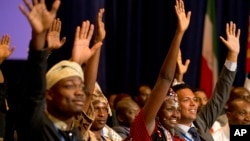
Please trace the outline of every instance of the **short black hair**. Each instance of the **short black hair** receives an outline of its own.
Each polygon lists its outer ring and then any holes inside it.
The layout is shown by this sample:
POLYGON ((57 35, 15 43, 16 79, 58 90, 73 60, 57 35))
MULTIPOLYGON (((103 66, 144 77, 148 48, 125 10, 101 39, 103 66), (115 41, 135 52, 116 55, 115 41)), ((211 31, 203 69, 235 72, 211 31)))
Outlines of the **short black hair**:
POLYGON ((189 85, 185 83, 180 83, 182 84, 179 84, 172 86, 172 90, 173 88, 174 92, 178 92, 176 91, 187 88, 191 90, 193 89, 189 86, 189 85))
POLYGON ((201 88, 193 88, 192 91, 195 92, 200 91, 205 93, 205 90, 201 88))

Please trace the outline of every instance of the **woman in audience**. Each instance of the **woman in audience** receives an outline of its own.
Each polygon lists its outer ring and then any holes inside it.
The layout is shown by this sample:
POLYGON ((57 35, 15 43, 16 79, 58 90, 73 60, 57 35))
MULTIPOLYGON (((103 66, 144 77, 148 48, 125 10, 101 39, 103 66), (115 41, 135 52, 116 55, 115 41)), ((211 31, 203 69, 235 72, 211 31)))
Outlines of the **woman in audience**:
POLYGON ((146 103, 137 116, 133 122, 130 129, 130 137, 134 141, 150 141, 152 140, 151 136, 155 131, 156 123, 155 121, 159 110, 164 101, 164 99, 170 88, 174 77, 176 65, 176 62, 182 38, 189 24, 191 15, 191 11, 186 15, 183 1, 181 0, 176 0, 175 10, 177 15, 178 21, 178 26, 170 47, 165 59, 163 63, 159 74, 155 85, 149 98, 146 103))

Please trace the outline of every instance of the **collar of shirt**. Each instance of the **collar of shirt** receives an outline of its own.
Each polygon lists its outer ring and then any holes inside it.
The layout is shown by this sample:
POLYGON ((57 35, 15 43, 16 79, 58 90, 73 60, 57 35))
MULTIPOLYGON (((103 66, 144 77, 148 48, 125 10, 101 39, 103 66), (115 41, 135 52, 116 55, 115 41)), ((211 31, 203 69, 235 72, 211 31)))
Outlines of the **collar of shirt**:
POLYGON ((58 129, 64 131, 68 131, 69 129, 72 130, 74 125, 74 122, 72 122, 71 127, 68 127, 68 126, 65 122, 58 119, 50 114, 46 111, 45 112, 50 120, 51 120, 58 129))
POLYGON ((122 140, 121 136, 117 133, 111 128, 107 125, 105 125, 105 126, 102 130, 102 137, 103 135, 106 139, 107 140, 108 139, 118 141, 122 141, 122 140))
POLYGON ((185 138, 187 140, 192 139, 192 136, 189 132, 188 134, 188 130, 192 127, 195 127, 193 123, 192 123, 190 127, 182 124, 177 124, 175 128, 176 128, 177 132, 180 132, 178 134, 185 138))

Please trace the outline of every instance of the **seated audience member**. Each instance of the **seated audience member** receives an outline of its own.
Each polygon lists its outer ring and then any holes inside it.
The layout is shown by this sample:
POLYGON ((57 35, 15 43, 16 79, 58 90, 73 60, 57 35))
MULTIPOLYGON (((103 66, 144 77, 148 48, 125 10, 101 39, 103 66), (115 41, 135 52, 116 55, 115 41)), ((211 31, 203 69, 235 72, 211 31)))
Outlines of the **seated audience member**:
POLYGON ((250 99, 246 97, 239 97, 234 99, 230 101, 229 100, 228 107, 226 114, 228 119, 228 123, 213 134, 213 137, 218 141, 230 141, 230 125, 250 125, 250 99))
MULTIPOLYGON (((117 104, 120 100, 127 99, 132 99, 131 95, 130 95, 127 93, 120 93, 118 94, 117 94, 116 98, 114 100, 114 107, 115 108, 117 104)), ((117 110, 113 109, 112 111, 112 115, 113 116, 109 117, 107 124, 109 124, 110 120, 112 122, 110 126, 110 127, 114 127, 119 125, 119 123, 117 119, 116 111, 117 110)))
POLYGON ((173 86, 173 90, 178 94, 179 101, 181 109, 181 117, 175 129, 176 133, 187 140, 198 140, 198 141, 202 140, 209 141, 213 140, 210 130, 215 121, 221 113, 229 97, 231 88, 236 74, 237 60, 240 48, 239 40, 240 36, 240 30, 236 31, 236 25, 232 22, 226 24, 226 30, 227 40, 222 37, 219 37, 228 49, 228 54, 224 66, 222 70, 214 91, 213 95, 206 105, 202 109, 198 114, 197 112, 198 108, 198 104, 197 99, 191 89, 187 84, 182 84, 173 86), (199 132, 197 134, 196 128, 199 132))
POLYGON ((112 127, 119 124, 118 123, 118 122, 116 118, 116 112, 114 108, 114 102, 115 98, 119 95, 115 93, 110 95, 109 96, 108 101, 111 109, 112 115, 113 116, 108 117, 107 124, 108 126, 112 127))
POLYGON ((176 62, 182 38, 189 24, 191 15, 191 11, 186 15, 183 1, 181 0, 176 0, 175 10, 177 15, 178 23, 176 31, 168 52, 163 63, 154 87, 149 97, 149 98, 132 123, 130 129, 130 137, 127 139, 131 139, 134 141, 150 141, 152 140, 151 135, 155 132, 157 132, 156 125, 157 124, 156 120, 157 114, 160 108, 163 103, 166 96, 169 91, 170 87, 171 87, 175 72, 176 64, 176 62))
MULTIPOLYGON (((65 43, 66 39, 64 36, 60 42, 61 23, 60 19, 58 17, 56 20, 55 18, 47 33, 46 37, 48 52, 48 57, 49 57, 53 50, 58 49, 65 43)), ((13 112, 16 108, 14 107, 12 103, 18 103, 13 100, 13 98, 18 100, 20 98, 15 97, 15 93, 18 93, 16 92, 11 92, 15 90, 16 88, 18 92, 18 88, 15 87, 14 89, 13 87, 10 93, 9 91, 11 98, 9 97, 8 101, 9 101, 11 109, 11 110, 8 111, 8 116, 7 114, 8 119, 6 125, 6 140, 10 141, 17 140, 15 139, 14 139, 16 135, 14 121, 13 122, 13 117, 15 117, 14 112, 13 112)))
MULTIPOLYGON (((101 48, 97 49, 94 55, 90 58, 86 64, 86 67, 84 67, 84 75, 85 79, 84 82, 87 83, 87 82, 92 84, 94 81, 94 90, 93 92, 89 91, 86 95, 86 99, 84 107, 80 115, 75 116, 74 122, 75 124, 81 132, 83 136, 83 140, 97 140, 100 136, 94 134, 96 133, 100 133, 97 131, 93 132, 89 129, 92 127, 92 124, 103 124, 105 118, 103 118, 103 111, 104 109, 108 109, 108 113, 109 113, 111 117, 111 110, 108 104, 108 100, 104 96, 99 86, 96 81, 100 53, 100 49, 101 48), (95 112, 101 110, 101 121, 100 123, 99 116, 99 112, 95 112), (97 105, 93 103, 94 99, 98 103, 97 105), (87 73, 90 74, 91 72, 91 75, 86 75, 87 73)), ((97 33, 94 42, 96 43, 101 42, 104 40, 106 33, 102 19, 104 11, 104 10, 105 9, 101 8, 98 13, 97 18, 97 33)), ((105 127, 99 131, 104 132, 103 137, 110 137, 111 140, 114 137, 116 141, 116 139, 121 139, 121 138, 117 133, 113 133, 114 131, 106 125, 106 118, 105 123, 105 127)), ((87 89, 92 90, 92 85, 90 88, 90 85, 87 89)), ((80 53, 79 56, 85 55, 80 53)), ((96 127, 99 128, 99 126, 96 127)))
POLYGON ((139 105, 141 108, 144 106, 150 95, 152 90, 151 90, 150 86, 146 85, 147 84, 143 84, 138 87, 138 92, 136 97, 135 95, 135 100, 139 105))
POLYGON ((228 121, 230 125, 250 125, 250 98, 248 97, 240 97, 242 98, 237 98, 229 102, 228 105, 227 113, 228 121))
POLYGON ((202 108, 202 107, 206 105, 208 101, 208 98, 204 90, 200 88, 197 88, 192 90, 194 94, 198 99, 197 99, 199 103, 198 107, 198 111, 196 112, 199 112, 202 108))
POLYGON ((115 93, 110 95, 109 96, 108 101, 111 109, 114 109, 114 102, 115 98, 119 95, 115 93))
POLYGON ((235 86, 234 88, 233 86, 230 92, 230 96, 227 103, 228 103, 233 100, 237 98, 243 97, 250 98, 250 91, 247 91, 249 90, 242 86, 235 86))
POLYGON ((131 95, 127 93, 119 93, 115 99, 114 100, 114 108, 116 108, 118 102, 124 99, 132 99, 131 95))
MULTIPOLYGON (((108 106, 108 101, 102 92, 99 85, 96 82, 95 88, 92 99, 92 101, 93 111, 92 109, 87 112, 93 112, 87 114, 90 115, 92 114, 94 116, 93 121, 94 122, 91 122, 90 130, 87 130, 87 134, 84 136, 84 140, 89 140, 93 141, 98 140, 117 141, 121 141, 122 139, 119 134, 118 134, 111 128, 106 124, 108 116, 109 115, 111 115, 111 109, 109 105, 108 106)), ((79 128, 83 128, 81 126, 81 124, 79 128)))
POLYGON ((88 84, 83 84, 83 72, 80 63, 86 63, 89 59, 101 45, 101 43, 97 43, 90 49, 87 43, 89 42, 93 34, 93 26, 89 26, 88 22, 84 22, 84 26, 82 28, 78 27, 76 34, 77 36, 85 39, 86 44, 80 47, 74 46, 71 61, 62 61, 56 64, 46 73, 47 57, 48 51, 46 48, 46 34, 56 16, 56 13, 60 4, 60 0, 55 0, 50 11, 48 11, 43 0, 39 1, 33 1, 33 4, 28 1, 24 1, 30 11, 26 11, 24 7, 20 5, 20 9, 27 18, 32 28, 32 37, 30 45, 28 60, 28 65, 25 77, 24 78, 22 94, 22 98, 20 101, 20 106, 18 110, 20 117, 17 121, 17 130, 18 140, 23 141, 31 140, 40 141, 48 140, 52 141, 67 140, 82 141, 82 136, 78 129, 73 125, 73 117, 81 113, 85 102, 85 92, 89 92, 87 88, 88 84), (83 34, 83 31, 87 31, 89 34, 83 34), (76 54, 79 52, 83 55, 81 56, 76 54))
POLYGON ((157 125, 157 132, 154 132, 152 136, 152 140, 155 141, 163 140, 168 141, 170 140, 171 141, 174 139, 176 141, 185 141, 184 139, 175 134, 174 129, 177 123, 177 122, 180 118, 180 109, 179 105, 178 98, 177 94, 171 89, 169 93, 167 95, 164 102, 161 107, 158 113, 158 115, 156 119, 157 125))
MULTIPOLYGON (((5 124, 6 118, 6 112, 8 111, 7 100, 6 102, 7 94, 7 88, 2 71, 2 67, 0 67, 0 140, 4 140, 5 131, 5 127, 6 123, 5 124)), ((15 48, 14 47, 10 47, 10 43, 11 39, 9 35, 6 34, 2 36, 0 40, 0 65, 12 54, 15 48)))
POLYGON ((214 139, 214 141, 221 141, 221 138, 217 136, 222 136, 228 134, 229 129, 228 122, 228 118, 226 114, 228 108, 228 104, 235 99, 240 98, 248 98, 250 97, 250 93, 249 92, 246 88, 239 86, 235 87, 232 87, 230 92, 230 96, 221 114, 217 119, 213 125, 211 129, 211 132, 214 139))
POLYGON ((133 100, 131 99, 122 99, 117 103, 115 108, 116 112, 117 119, 119 123, 119 125, 112 128, 124 139, 127 138, 129 136, 130 128, 131 124, 137 115, 140 109, 139 105, 133 100))

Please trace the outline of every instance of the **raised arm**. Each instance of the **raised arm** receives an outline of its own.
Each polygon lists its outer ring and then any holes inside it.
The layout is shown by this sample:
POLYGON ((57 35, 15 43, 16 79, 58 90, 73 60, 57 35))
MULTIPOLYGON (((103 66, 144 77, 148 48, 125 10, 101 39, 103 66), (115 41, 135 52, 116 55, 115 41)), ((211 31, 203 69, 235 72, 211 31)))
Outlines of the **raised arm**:
POLYGON ((53 2, 51 11, 48 11, 45 4, 45 0, 34 0, 31 2, 28 0, 24 0, 24 2, 28 10, 28 12, 21 4, 19 7, 21 11, 26 17, 31 26, 32 30, 32 37, 30 45, 27 64, 27 68, 24 75, 22 79, 20 94, 20 98, 18 102, 20 102, 17 112, 18 115, 23 115, 16 119, 16 128, 19 140, 35 140, 39 138, 42 133, 38 134, 39 128, 42 126, 41 119, 44 116, 37 116, 44 112, 45 104, 46 78, 45 76, 47 71, 47 49, 45 49, 46 43, 46 34, 56 16, 56 13, 60 5, 60 1, 56 0, 53 2))
POLYGON ((189 25, 191 14, 191 12, 188 12, 186 16, 183 0, 176 0, 175 11, 177 16, 178 22, 177 30, 176 31, 170 47, 168 52, 163 63, 159 74, 156 83, 148 100, 143 108, 145 121, 149 135, 151 135, 154 129, 156 115, 162 104, 167 93, 168 92, 175 74, 176 63, 179 50, 182 38, 185 32, 189 25))
MULTIPOLYGON (((0 40, 0 65, 2 65, 3 61, 7 59, 13 52, 15 48, 13 47, 10 48, 10 36, 6 34, 2 36, 0 40)), ((6 105, 6 110, 8 110, 8 107, 6 99, 7 96, 6 91, 6 87, 4 83, 5 82, 1 67, 0 68, 0 107, 2 107, 5 103, 6 105)))
POLYGON ((81 65, 87 65, 83 67, 84 71, 84 79, 86 98, 85 105, 83 110, 85 113, 88 109, 91 102, 91 96, 94 90, 97 76, 98 66, 99 62, 100 48, 102 44, 102 41, 105 37, 105 32, 104 25, 102 21, 102 17, 103 15, 104 9, 101 9, 98 14, 97 19, 98 24, 97 27, 97 34, 96 36, 94 45, 90 48, 89 47, 90 43, 94 30, 94 26, 88 21, 84 21, 82 24, 81 28, 79 27, 76 28, 76 31, 74 45, 73 47, 71 60, 76 62, 80 64, 81 65))
MULTIPOLYGON (((84 69, 85 87, 86 88, 85 90, 87 94, 84 110, 86 112, 88 109, 91 102, 93 92, 94 92, 95 85, 97 78, 98 71, 99 61, 100 56, 101 48, 99 47, 96 51, 94 55, 88 60, 84 69)), ((103 20, 104 9, 102 8, 101 8, 98 13, 96 19, 97 23, 96 30, 97 31, 96 34, 94 41, 94 46, 98 45, 99 46, 101 46, 103 41, 104 40, 106 35, 105 26, 103 20)))
POLYGON ((234 82, 237 71, 237 62, 238 56, 240 49, 240 45, 239 41, 240 35, 240 29, 237 30, 236 27, 235 23, 231 22, 226 24, 226 39, 221 36, 220 37, 221 41, 225 44, 228 49, 228 52, 226 60, 224 66, 221 71, 218 79, 212 96, 208 102, 199 113, 199 118, 203 118, 204 124, 208 127, 206 128, 211 128, 214 122, 221 113, 230 95, 230 91, 234 82), (213 112, 213 114, 209 113, 213 112))

